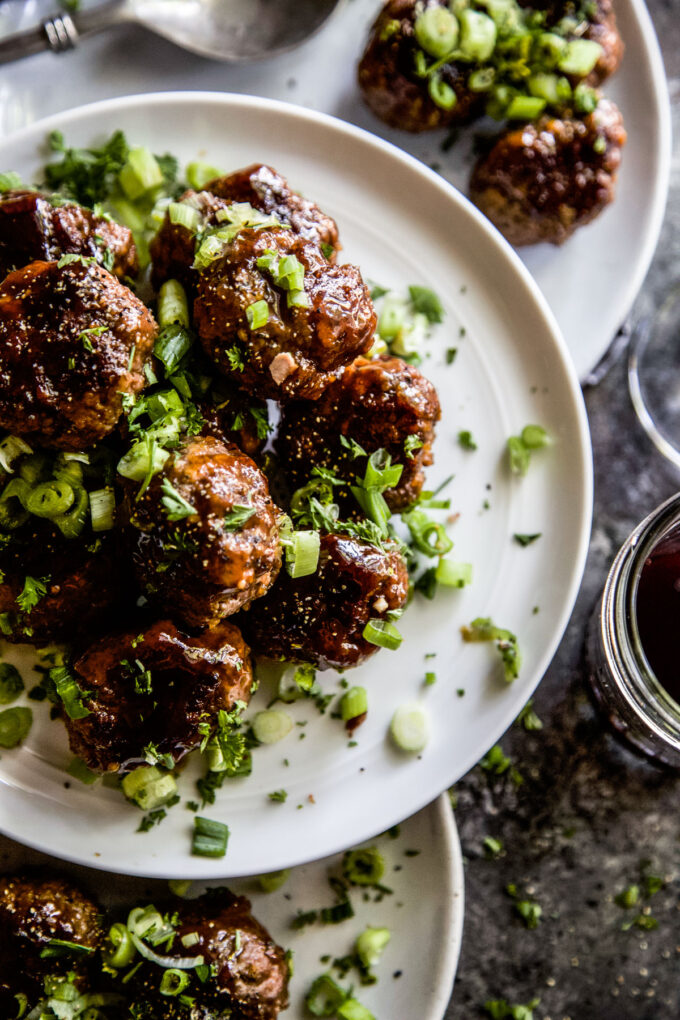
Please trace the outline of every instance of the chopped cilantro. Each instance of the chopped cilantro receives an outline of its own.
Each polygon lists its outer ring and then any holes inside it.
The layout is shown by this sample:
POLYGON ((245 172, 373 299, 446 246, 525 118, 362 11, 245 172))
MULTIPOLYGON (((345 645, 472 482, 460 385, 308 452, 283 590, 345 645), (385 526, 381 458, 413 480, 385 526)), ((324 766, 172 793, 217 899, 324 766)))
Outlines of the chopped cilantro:
POLYGON ((411 303, 415 311, 425 315, 429 322, 434 324, 443 322, 444 312, 440 299, 431 289, 416 285, 409 286, 409 295, 411 303))
POLYGON ((286 800, 288 795, 286 789, 280 789, 282 790, 275 791, 268 794, 269 800, 276 803, 284 803, 286 800))
POLYGON ((63 134, 54 130, 50 135, 49 140, 51 149, 62 156, 61 160, 47 165, 45 172, 47 184, 54 190, 62 192, 83 205, 90 206, 107 198, 115 183, 118 174, 127 160, 128 146, 123 132, 116 130, 100 148, 83 149, 69 148, 65 145, 63 134))
POLYGON ((516 723, 520 724, 528 731, 536 731, 543 729, 543 723, 536 713, 533 708, 533 698, 529 700, 517 716, 516 723))
POLYGON ((404 449, 407 459, 413 459, 414 451, 424 446, 423 441, 417 436, 412 434, 407 437, 404 442, 404 449))
POLYGON ((188 503, 172 485, 166 477, 161 485, 162 499, 162 504, 170 521, 178 521, 197 513, 196 509, 188 503))
POLYGON ((529 545, 541 537, 542 533, 525 534, 515 533, 513 536, 514 541, 518 543, 520 546, 525 547, 529 545))
POLYGON ((34 578, 26 575, 23 589, 16 599, 16 601, 22 611, 26 612, 30 612, 47 593, 47 586, 50 582, 50 577, 38 578, 34 578))
POLYGON ((224 515, 222 522, 223 530, 231 532, 239 530, 246 524, 255 513, 255 508, 246 505, 234 504, 231 510, 224 515))
POLYGON ((511 767, 511 759, 505 755, 500 745, 494 745, 481 760, 479 764, 482 769, 495 775, 502 775, 511 767))
POLYGON ((478 449, 477 444, 473 438, 472 433, 468 430, 461 430, 458 434, 458 441, 460 446, 464 449, 471 451, 478 449))
POLYGON ((503 844, 501 840, 490 836, 486 836, 483 841, 483 846, 486 856, 490 858, 496 858, 503 852, 503 844))
POLYGON ((447 365, 451 365, 455 361, 458 351, 458 347, 451 347, 446 350, 445 360, 447 365))

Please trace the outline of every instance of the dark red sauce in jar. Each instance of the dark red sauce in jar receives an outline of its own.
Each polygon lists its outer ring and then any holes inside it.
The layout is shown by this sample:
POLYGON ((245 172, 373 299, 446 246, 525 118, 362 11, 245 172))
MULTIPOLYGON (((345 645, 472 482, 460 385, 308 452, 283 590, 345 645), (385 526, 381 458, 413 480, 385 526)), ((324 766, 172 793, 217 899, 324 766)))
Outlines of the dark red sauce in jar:
POLYGON ((677 532, 659 543, 644 563, 638 585, 636 603, 636 612, 640 640, 646 657, 658 681, 675 700, 680 704, 680 536, 677 532))

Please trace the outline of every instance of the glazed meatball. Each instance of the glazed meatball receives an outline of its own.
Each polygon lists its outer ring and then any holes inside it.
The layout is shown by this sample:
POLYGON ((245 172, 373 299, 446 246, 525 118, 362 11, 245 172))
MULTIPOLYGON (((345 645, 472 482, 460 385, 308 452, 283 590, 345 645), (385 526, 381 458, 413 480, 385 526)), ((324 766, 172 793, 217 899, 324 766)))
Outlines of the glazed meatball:
POLYGON ((146 383, 143 367, 150 357, 157 330, 153 317, 132 292, 101 267, 76 261, 63 264, 56 262, 36 262, 9 275, 0 286, 0 427, 45 447, 74 451, 86 449, 113 431, 121 415, 123 395, 140 393, 146 383))
POLYGON ((471 198, 511 243, 518 246, 544 242, 561 244, 579 227, 593 220, 614 198, 616 178, 626 137, 620 112, 612 102, 601 99, 594 112, 582 119, 544 117, 535 124, 528 124, 502 134, 486 156, 482 157, 473 170, 470 187, 471 198))
POLYGON ((194 309, 195 325, 205 351, 223 372, 245 390, 282 401, 295 398, 316 399, 346 365, 371 347, 376 326, 376 314, 358 267, 350 265, 330 265, 317 245, 282 229, 260 230, 244 229, 226 247, 224 255, 201 274, 194 309), (276 267, 287 257, 294 258, 304 271, 302 304, 288 307, 287 291, 274 282, 273 272, 257 264, 268 257, 276 267), (257 301, 267 304, 267 321, 250 327, 247 312, 257 301))
POLYGON ((289 225, 294 233, 321 246, 329 246, 328 257, 332 259, 339 248, 337 225, 333 219, 322 212, 316 204, 291 189, 286 179, 270 166, 255 164, 230 175, 213 180, 206 185, 206 190, 230 202, 245 202, 268 215, 273 215, 283 224, 289 225))
POLYGON ((73 671, 80 688, 88 694, 83 701, 90 714, 78 719, 65 718, 71 748, 91 769, 101 772, 126 772, 147 761, 146 748, 152 744, 159 758, 169 754, 175 764, 202 741, 201 724, 208 720, 215 720, 219 710, 231 711, 238 701, 248 702, 252 680, 251 656, 237 628, 225 622, 191 637, 178 630, 170 621, 163 620, 142 631, 134 630, 103 638, 88 648, 74 663, 73 671))
POLYGON ((419 49, 414 30, 416 18, 422 10, 436 6, 447 7, 447 0, 389 0, 381 11, 371 30, 365 51, 359 64, 358 81, 364 100, 375 115, 390 126, 410 132, 418 132, 468 123, 484 112, 484 99, 482 95, 471 92, 466 85, 470 65, 444 64, 440 71, 442 81, 454 91, 457 100, 450 109, 444 109, 433 101, 428 91, 427 79, 416 75, 416 55, 419 49))
POLYGON ((214 624, 266 593, 281 566, 276 506, 271 502, 266 478, 247 455, 213 437, 203 436, 185 441, 139 499, 130 494, 130 530, 136 576, 151 600, 167 613, 194 628, 214 624))
MULTIPOLYGON (((178 915, 175 946, 181 946, 183 936, 196 933, 199 939, 187 950, 182 949, 182 956, 202 955, 215 976, 204 984, 193 977, 186 991, 194 1001, 190 1017, 202 1020, 231 1017, 235 1020, 275 1020, 288 1004, 289 969, 284 950, 275 943, 267 931, 250 913, 250 903, 246 898, 234 896, 227 888, 218 888, 194 900, 172 905, 172 911, 178 915)), ((160 996, 158 990, 160 981, 158 968, 146 964, 135 977, 132 988, 136 1016, 143 1020, 189 1020, 188 1010, 174 999, 160 996)))
POLYGON ((234 443, 246 454, 257 461, 270 432, 269 418, 266 402, 246 394, 226 380, 219 380, 210 392, 211 402, 201 404, 201 413, 205 421, 204 432, 229 444, 234 443))
POLYGON ((432 449, 435 424, 441 416, 439 401, 434 387, 416 368, 395 357, 384 356, 376 360, 358 359, 313 404, 296 402, 285 406, 281 421, 278 442, 280 461, 293 489, 307 481, 312 466, 316 465, 332 469, 336 474, 354 484, 365 468, 366 459, 353 455, 349 441, 354 440, 369 454, 382 447, 390 454, 392 462, 404 466, 398 485, 383 494, 392 510, 404 509, 416 500, 424 484, 424 468, 433 462, 432 449))
MULTIPOLYGON (((198 271, 193 268, 196 243, 196 232, 179 223, 173 223, 167 211, 159 230, 151 242, 150 251, 152 262, 152 284, 158 290, 162 283, 169 279, 175 279, 181 282, 189 294, 193 294, 198 277, 198 271)), ((217 225, 219 212, 228 208, 230 203, 205 190, 198 193, 188 189, 179 200, 195 209, 199 213, 202 230, 217 225)))
POLYGON ((315 574, 295 579, 282 571, 276 584, 265 598, 255 604, 239 619, 255 653, 276 659, 310 663, 321 669, 355 667, 377 651, 377 646, 363 639, 363 629, 370 619, 385 621, 387 612, 401 609, 405 604, 408 591, 408 575, 406 565, 396 546, 389 546, 384 549, 355 538, 343 535, 326 534, 321 537, 319 565, 315 574))
POLYGON ((11 1012, 3 1012, 2 1016, 17 1016, 17 1000, 13 997, 19 993, 38 998, 42 993, 42 978, 48 974, 61 973, 74 970, 78 972, 88 957, 83 953, 65 955, 59 958, 41 959, 40 955, 52 938, 88 947, 93 950, 99 946, 102 936, 98 915, 98 906, 77 887, 58 878, 3 876, 0 880, 0 1006, 13 1007, 11 1012))
POLYGON ((0 279, 12 270, 20 268, 34 261, 55 261, 65 254, 76 254, 95 259, 100 265, 107 265, 116 277, 135 276, 139 269, 137 253, 131 230, 74 203, 53 205, 49 197, 38 192, 28 191, 10 191, 0 195, 0 279))
POLYGON ((72 641, 89 635, 104 622, 110 624, 129 591, 124 563, 119 554, 116 536, 109 532, 74 540, 67 539, 48 521, 32 517, 21 528, 0 542, 0 611, 3 622, 3 636, 7 641, 42 646, 53 642, 72 641))

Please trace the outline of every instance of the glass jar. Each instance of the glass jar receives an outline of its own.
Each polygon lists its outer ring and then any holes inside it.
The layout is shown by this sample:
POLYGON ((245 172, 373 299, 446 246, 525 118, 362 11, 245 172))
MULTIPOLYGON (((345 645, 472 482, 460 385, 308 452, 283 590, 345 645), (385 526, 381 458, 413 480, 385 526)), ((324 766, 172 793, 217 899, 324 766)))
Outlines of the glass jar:
POLYGON ((590 622, 587 640, 587 654, 590 681, 597 701, 615 730, 645 755, 675 768, 680 768, 680 706, 659 682, 644 652, 640 638, 637 611, 640 577, 647 560, 662 542, 680 551, 680 492, 662 504, 638 525, 618 552, 609 572, 599 607, 590 622))

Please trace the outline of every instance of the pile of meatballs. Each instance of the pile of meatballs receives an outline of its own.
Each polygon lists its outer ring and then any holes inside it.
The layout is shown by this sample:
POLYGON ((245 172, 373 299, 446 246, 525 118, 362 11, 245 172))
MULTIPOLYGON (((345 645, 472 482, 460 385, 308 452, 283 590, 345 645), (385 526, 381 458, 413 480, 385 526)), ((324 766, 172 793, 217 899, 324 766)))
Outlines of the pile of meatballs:
POLYGON ((295 579, 282 563, 282 531, 291 493, 308 483, 314 471, 332 471, 341 518, 361 522, 362 514, 349 489, 365 470, 365 455, 383 449, 403 469, 398 484, 383 494, 392 511, 413 505, 422 489, 440 409, 435 389, 416 368, 393 356, 367 357, 375 339, 376 313, 358 267, 336 261, 340 247, 336 223, 269 166, 255 165, 183 194, 179 200, 200 222, 200 232, 167 214, 150 246, 153 288, 175 279, 186 290, 195 338, 189 366, 171 397, 196 380, 180 434, 167 444, 142 481, 115 472, 131 446, 144 450, 135 409, 161 406, 173 384, 153 354, 159 331, 152 310, 133 291, 140 266, 130 230, 90 210, 36 191, 8 191, 0 200, 0 426, 27 448, 4 466, 0 482, 0 620, 6 640, 44 646, 55 641, 70 646, 69 670, 81 693, 83 711, 64 714, 72 750, 95 772, 124 774, 147 761, 149 744, 170 768, 205 739, 206 723, 248 702, 253 681, 252 654, 326 669, 354 667, 378 650, 362 636, 368 621, 388 621, 406 605, 408 568, 399 544, 389 538, 372 542, 334 520, 322 527, 316 571, 295 579), (115 495, 115 514, 107 530, 65 534, 50 518, 25 512, 14 480, 57 471, 54 464, 87 474, 111 463, 106 482, 115 495), (291 304, 287 292, 262 265, 293 256, 304 271, 302 300, 291 304), (235 210, 241 218, 208 264, 195 268, 197 248, 213 227, 233 221, 235 210), (267 437, 267 400, 278 404, 278 431, 267 437), (276 461, 276 502, 262 467, 276 461), (248 313, 266 301, 267 321, 255 325, 248 313), (25 600, 27 578, 41 581, 37 599, 25 600))
MULTIPOLYGON (((534 38, 532 54, 521 56, 517 82, 521 83, 523 73, 536 72, 537 96, 551 96, 542 89, 565 86, 565 99, 552 96, 546 110, 535 119, 510 120, 504 131, 485 141, 470 178, 470 197, 512 244, 522 246, 543 242, 561 244, 580 227, 594 220, 613 199, 626 134, 617 105, 602 96, 599 87, 618 68, 624 50, 611 0, 512 0, 495 5, 516 22, 523 12, 531 12, 551 46, 559 48, 560 40, 587 40, 599 46, 599 57, 586 75, 566 70, 561 78, 547 55, 538 33, 534 38), (586 108, 579 110, 573 101, 579 85, 595 89, 586 108)), ((428 54, 419 40, 418 21, 442 8, 448 19, 474 3, 439 0, 387 0, 373 25, 357 73, 363 98, 374 114, 391 127, 411 132, 447 128, 451 131, 479 120, 488 108, 489 83, 503 63, 492 54, 478 61, 442 56, 431 65, 449 96, 445 103, 438 102, 422 67, 437 49, 436 38, 428 54)), ((493 14, 493 5, 479 3, 475 16, 493 14)), ((504 45, 503 30, 498 28, 497 45, 504 45)))
MULTIPOLYGON (((136 954, 125 963, 112 957, 115 947, 108 937, 109 925, 125 926, 125 917, 104 915, 100 905, 82 889, 59 876, 40 874, 0 877, 0 1015, 7 1017, 28 1016, 35 1004, 72 1004, 80 996, 84 997, 82 1015, 147 1018, 151 1020, 257 1020, 274 1020, 288 1005, 289 970, 286 955, 251 914, 249 901, 221 887, 193 900, 174 900, 161 906, 174 936, 172 946, 155 950, 165 960, 163 965, 136 954), (186 991, 181 996, 161 982, 172 966, 174 957, 185 968, 186 991), (209 975, 201 977, 187 963, 200 956, 209 975), (89 1011, 86 996, 93 997, 89 1011)), ((66 1015, 49 1009, 49 1016, 66 1015)))

